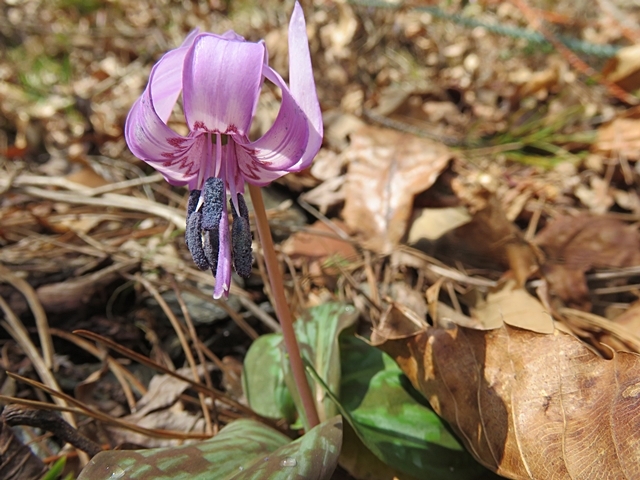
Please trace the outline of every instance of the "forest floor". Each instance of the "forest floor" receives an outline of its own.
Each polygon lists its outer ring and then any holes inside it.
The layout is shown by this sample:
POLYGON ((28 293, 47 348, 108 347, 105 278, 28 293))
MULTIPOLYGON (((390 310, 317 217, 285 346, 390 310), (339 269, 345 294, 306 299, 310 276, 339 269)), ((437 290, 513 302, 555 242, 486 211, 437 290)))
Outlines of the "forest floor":
MULTIPOLYGON (((640 98, 640 5, 611 0, 548 3, 540 0, 422 2, 303 0, 325 134, 323 147, 309 170, 286 176, 265 189, 268 212, 292 310, 297 315, 328 303, 353 306, 358 315, 354 330, 365 339, 391 308, 402 306, 431 326, 446 320, 483 331, 508 325, 543 334, 556 330, 570 334, 598 358, 612 358, 613 351, 640 352, 640 196, 640 98)), ((212 420, 194 389, 150 386, 151 379, 177 369, 203 363, 200 380, 242 405, 248 405, 241 378, 246 353, 257 337, 278 330, 259 243, 254 241, 254 270, 249 280, 234 277, 229 300, 212 299, 213 277, 195 267, 183 240, 187 190, 173 187, 128 150, 122 132, 127 113, 146 85, 151 68, 164 52, 179 45, 192 28, 219 33, 232 29, 250 41, 266 40, 270 65, 288 79, 287 29, 293 2, 245 0, 174 1, 8 0, 0 5, 0 116, 0 305, 4 318, 0 332, 0 391, 2 403, 70 406, 78 429, 102 447, 173 445, 248 415, 236 406, 220 403, 212 420), (175 438, 162 439, 126 428, 133 424, 177 433, 175 438)), ((41 431, 25 425, 19 435, 48 466, 65 456, 68 470, 77 472, 88 457, 41 431)), ((260 136, 273 123, 281 99, 278 88, 264 84, 251 136, 260 136)), ((345 478, 378 478, 343 460, 340 473, 345 478)), ((169 125, 184 134, 185 125, 177 120, 169 125)))

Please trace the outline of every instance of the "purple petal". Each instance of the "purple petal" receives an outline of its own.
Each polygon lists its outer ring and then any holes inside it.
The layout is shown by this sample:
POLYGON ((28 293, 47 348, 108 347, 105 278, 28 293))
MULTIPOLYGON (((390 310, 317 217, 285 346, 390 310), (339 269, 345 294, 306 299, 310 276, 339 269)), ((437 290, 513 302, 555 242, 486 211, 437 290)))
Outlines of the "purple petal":
POLYGON ((225 134, 247 134, 256 108, 262 80, 262 72, 264 65, 264 45, 260 43, 253 43, 224 39, 217 35, 203 34, 196 38, 186 57, 183 75, 183 99, 185 116, 190 130, 195 131, 203 130, 225 134))
POLYGON ((307 148, 309 135, 309 126, 306 116, 292 96, 288 88, 280 76, 271 67, 265 67, 264 72, 265 76, 280 88, 282 93, 282 103, 277 117, 271 128, 260 138, 254 142, 244 143, 241 138, 233 137, 240 145, 263 169, 273 171, 294 171, 299 170, 298 165, 307 148))
POLYGON ((224 202, 224 209, 221 217, 219 229, 219 244, 217 268, 215 274, 215 284, 213 296, 216 300, 223 296, 227 297, 230 288, 231 278, 231 253, 229 241, 229 229, 228 216, 226 202, 224 202))
POLYGON ((308 120, 309 132, 308 144, 304 153, 295 168, 301 170, 309 166, 321 146, 323 134, 323 127, 322 116, 317 96, 312 67, 304 15, 300 4, 296 1, 290 21, 288 42, 289 54, 289 86, 292 95, 305 114, 308 120))
POLYGON ((188 184, 192 189, 197 187, 198 174, 202 160, 206 158, 207 148, 205 136, 195 136, 183 137, 177 134, 164 123, 157 114, 153 106, 148 87, 134 104, 127 117, 125 128, 125 136, 127 144, 134 155, 152 166, 164 176, 167 181, 173 185, 183 185, 188 184))
POLYGON ((194 29, 187 37, 179 48, 169 51, 157 62, 152 71, 149 81, 148 88, 150 89, 154 107, 159 117, 166 123, 168 120, 179 95, 182 90, 182 75, 185 55, 199 33, 198 29, 194 29))
POLYGON ((125 136, 127 144, 134 155, 151 165, 162 174, 168 182, 174 185, 188 185, 195 189, 201 161, 206 155, 206 144, 195 135, 184 137, 177 134, 166 125, 166 121, 169 117, 182 88, 181 82, 184 59, 189 48, 199 33, 194 30, 187 38, 182 46, 165 54, 151 71, 149 82, 142 95, 134 104, 127 117, 125 127, 125 136))
MULTIPOLYGON (((268 170, 264 167, 241 146, 234 141, 230 141, 227 146, 227 153, 230 157, 228 161, 236 165, 243 176, 243 180, 257 186, 265 186, 288 173, 287 171, 279 170, 268 170)), ((244 190, 239 188, 236 191, 240 193, 244 190)))

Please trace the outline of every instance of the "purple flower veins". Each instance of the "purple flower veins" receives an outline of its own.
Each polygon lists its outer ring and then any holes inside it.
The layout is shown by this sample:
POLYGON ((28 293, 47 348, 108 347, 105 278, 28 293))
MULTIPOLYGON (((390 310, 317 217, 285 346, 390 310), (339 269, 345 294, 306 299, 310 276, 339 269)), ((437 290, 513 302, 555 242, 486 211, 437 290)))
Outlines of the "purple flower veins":
POLYGON ((261 187, 289 172, 299 171, 309 166, 321 146, 323 131, 322 118, 315 88, 304 18, 300 5, 296 1, 289 25, 289 86, 268 64, 268 54, 264 42, 248 42, 231 30, 222 35, 192 31, 180 47, 166 53, 152 68, 149 81, 142 95, 134 104, 126 120, 125 137, 130 150, 139 158, 153 166, 173 185, 186 185, 191 189, 187 210, 186 243, 197 266, 202 269, 211 269, 216 279, 214 293, 215 298, 228 295, 231 279, 231 264, 239 275, 247 277, 251 274, 251 234, 248 212, 243 196, 245 181, 261 187), (262 84, 266 78, 278 87, 282 94, 282 102, 274 125, 260 138, 251 142, 248 136, 257 105, 262 84), (180 136, 166 124, 181 93, 185 122, 190 130, 187 136, 180 136), (231 211, 233 222, 229 229, 228 207, 231 211), (231 198, 227 208, 227 194, 231 198))

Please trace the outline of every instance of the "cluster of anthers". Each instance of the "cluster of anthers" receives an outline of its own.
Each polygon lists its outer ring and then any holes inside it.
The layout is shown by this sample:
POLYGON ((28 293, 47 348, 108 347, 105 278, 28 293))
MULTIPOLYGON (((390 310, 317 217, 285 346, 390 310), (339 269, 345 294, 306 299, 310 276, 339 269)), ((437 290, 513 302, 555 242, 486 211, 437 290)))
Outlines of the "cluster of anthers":
MULTIPOLYGON (((223 261, 228 257, 219 255, 221 248, 227 250, 228 246, 228 218, 225 206, 226 192, 224 181, 219 178, 211 177, 205 181, 203 190, 191 190, 187 208, 187 225, 185 235, 186 244, 196 265, 203 270, 211 269, 213 273, 217 271, 219 258, 223 261)), ((239 276, 246 278, 250 277, 252 262, 252 237, 247 206, 243 194, 238 193, 234 202, 230 200, 230 207, 233 219, 231 229, 231 249, 233 268, 239 276)))

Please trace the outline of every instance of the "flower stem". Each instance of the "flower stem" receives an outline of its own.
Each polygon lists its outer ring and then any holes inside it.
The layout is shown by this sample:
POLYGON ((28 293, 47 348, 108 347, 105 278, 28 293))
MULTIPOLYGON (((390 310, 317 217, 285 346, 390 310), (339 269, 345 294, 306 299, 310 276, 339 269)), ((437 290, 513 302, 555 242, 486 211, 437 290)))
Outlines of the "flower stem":
POLYGON ((253 205, 258 233, 262 247, 275 305, 276 314, 281 324, 284 341, 294 379, 303 407, 309 430, 319 424, 319 418, 308 381, 293 326, 293 318, 285 296, 282 275, 278 263, 260 187, 249 184, 249 189, 253 205))

